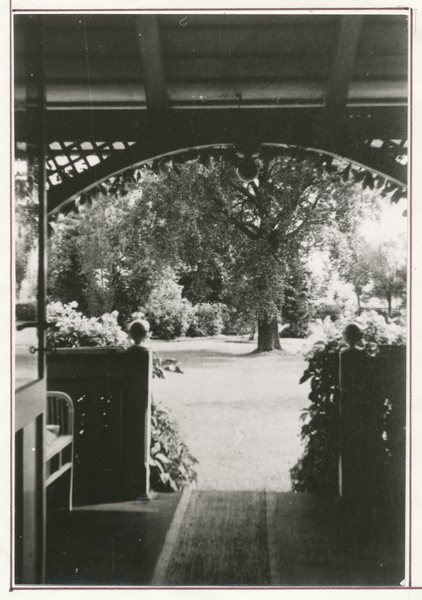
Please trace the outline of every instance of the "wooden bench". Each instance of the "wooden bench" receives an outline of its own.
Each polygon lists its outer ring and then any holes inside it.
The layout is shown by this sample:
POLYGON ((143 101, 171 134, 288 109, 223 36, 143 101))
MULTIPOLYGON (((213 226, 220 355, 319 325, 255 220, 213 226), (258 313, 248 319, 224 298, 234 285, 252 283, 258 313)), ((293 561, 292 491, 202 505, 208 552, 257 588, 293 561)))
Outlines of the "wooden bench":
POLYGON ((46 427, 45 436, 45 486, 46 488, 68 471, 70 471, 69 510, 72 510, 73 476, 73 449, 74 427, 74 409, 72 399, 66 394, 61 392, 49 391, 47 395, 46 427))

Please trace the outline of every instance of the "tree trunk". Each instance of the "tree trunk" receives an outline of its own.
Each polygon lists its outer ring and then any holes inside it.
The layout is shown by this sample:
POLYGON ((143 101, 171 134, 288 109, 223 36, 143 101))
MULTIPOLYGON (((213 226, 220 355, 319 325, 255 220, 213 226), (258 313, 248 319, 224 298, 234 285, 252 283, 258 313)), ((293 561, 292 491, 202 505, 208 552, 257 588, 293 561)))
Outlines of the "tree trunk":
POLYGON ((279 339, 277 317, 272 317, 270 318, 264 318, 258 320, 258 348, 257 348, 259 352, 266 351, 270 351, 280 349, 280 343, 279 339))
POLYGON ((392 295, 387 293, 386 296, 387 301, 388 305, 388 316, 391 317, 392 311, 392 295))

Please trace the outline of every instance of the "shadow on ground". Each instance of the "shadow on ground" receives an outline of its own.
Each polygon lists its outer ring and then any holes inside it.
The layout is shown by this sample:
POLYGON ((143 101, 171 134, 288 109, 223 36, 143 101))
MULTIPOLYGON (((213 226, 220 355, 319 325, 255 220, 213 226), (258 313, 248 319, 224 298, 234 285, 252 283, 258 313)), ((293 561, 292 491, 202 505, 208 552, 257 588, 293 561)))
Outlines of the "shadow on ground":
POLYGON ((311 587, 320 586, 372 587, 399 586, 404 576, 404 543, 395 536, 391 516, 376 512, 367 521, 353 520, 347 510, 332 498, 309 494, 239 491, 193 490, 184 497, 179 494, 161 494, 149 502, 138 501, 82 507, 70 513, 56 511, 49 524, 47 584, 66 586, 124 586, 215 587, 219 586, 248 587, 311 587), (179 504, 177 519, 172 520, 179 504))
POLYGON ((47 559, 46 584, 65 586, 122 586, 126 585, 139 586, 149 585, 155 566, 163 546, 165 538, 180 499, 181 493, 158 494, 154 500, 125 502, 79 507, 71 512, 59 510, 49 512, 47 526, 47 559))

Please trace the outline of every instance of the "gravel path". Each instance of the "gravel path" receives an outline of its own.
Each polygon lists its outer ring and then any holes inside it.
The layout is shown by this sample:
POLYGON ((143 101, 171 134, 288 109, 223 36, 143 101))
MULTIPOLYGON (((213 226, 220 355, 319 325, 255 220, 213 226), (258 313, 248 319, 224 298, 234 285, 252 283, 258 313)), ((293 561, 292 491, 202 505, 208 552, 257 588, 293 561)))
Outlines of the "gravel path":
POLYGON ((239 341, 239 337, 185 340, 172 342, 153 342, 153 350, 163 358, 176 358, 185 374, 168 373, 165 380, 154 380, 154 399, 168 406, 176 418, 192 453, 200 461, 198 486, 202 489, 227 490, 254 490, 287 491, 291 489, 289 470, 301 456, 303 449, 299 436, 301 425, 299 418, 303 408, 308 405, 309 384, 299 385, 299 380, 307 364, 298 352, 302 344, 299 340, 283 340, 283 351, 272 353, 254 354, 255 342, 239 341))

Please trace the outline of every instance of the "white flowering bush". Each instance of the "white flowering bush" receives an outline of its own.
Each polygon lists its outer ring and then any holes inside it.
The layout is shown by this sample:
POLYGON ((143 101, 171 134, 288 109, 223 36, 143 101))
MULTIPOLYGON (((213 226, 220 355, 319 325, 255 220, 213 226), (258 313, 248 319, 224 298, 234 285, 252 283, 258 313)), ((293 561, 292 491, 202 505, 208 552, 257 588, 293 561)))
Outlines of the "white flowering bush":
POLYGON ((189 327, 193 316, 193 308, 191 304, 187 299, 182 297, 182 286, 178 285, 174 278, 174 274, 168 274, 160 280, 151 293, 146 303, 143 308, 146 318, 150 323, 152 335, 156 338, 166 340, 172 339, 185 335, 189 327))
POLYGON ((313 335, 309 338, 308 349, 314 345, 316 341, 325 343, 336 340, 340 340, 342 336, 342 332, 346 325, 352 322, 356 323, 362 331, 363 335, 361 345, 365 346, 369 344, 374 345, 406 345, 406 326, 402 319, 387 320, 384 316, 379 314, 373 310, 368 311, 363 311, 360 316, 343 315, 334 322, 327 316, 323 321, 319 321, 314 329, 313 335))
POLYGON ((88 318, 80 312, 76 310, 78 306, 78 302, 73 302, 65 304, 59 301, 47 304, 47 319, 49 323, 54 323, 54 327, 50 327, 47 331, 47 340, 48 346, 57 348, 68 347, 99 346, 114 346, 127 344, 127 335, 120 327, 117 321, 118 311, 107 313, 98 318, 94 317, 88 318))
POLYGON ((227 306, 221 303, 202 303, 193 307, 193 313, 187 335, 191 337, 212 336, 219 335, 221 334, 228 319, 229 313, 227 306))

